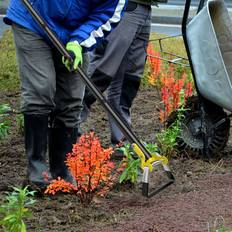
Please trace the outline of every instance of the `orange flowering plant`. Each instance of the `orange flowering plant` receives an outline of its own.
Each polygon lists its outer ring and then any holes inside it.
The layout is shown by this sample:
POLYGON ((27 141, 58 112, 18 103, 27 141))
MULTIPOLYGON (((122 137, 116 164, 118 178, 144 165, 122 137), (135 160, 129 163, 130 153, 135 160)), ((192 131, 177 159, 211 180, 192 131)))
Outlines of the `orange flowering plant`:
POLYGON ((148 58, 148 62, 150 66, 150 72, 148 80, 151 85, 155 86, 158 92, 161 97, 162 108, 160 111, 160 118, 161 122, 165 122, 170 113, 177 109, 187 101, 185 100, 193 94, 193 84, 191 78, 189 78, 184 68, 179 66, 176 69, 172 63, 164 64, 161 60, 161 56, 159 52, 155 51, 154 46, 150 43, 147 49, 148 58))
POLYGON ((148 55, 147 60, 149 64, 150 68, 150 73, 148 77, 148 81, 151 85, 156 86, 159 79, 159 77, 162 72, 162 60, 160 58, 160 53, 154 50, 153 44, 149 43, 147 49, 147 53, 148 55))
POLYGON ((188 97, 192 96, 193 91, 193 87, 192 83, 187 77, 186 73, 182 72, 181 76, 178 78, 175 77, 174 67, 173 64, 169 64, 169 69, 167 73, 162 73, 160 80, 161 84, 161 89, 160 89, 163 108, 160 112, 160 118, 162 122, 166 121, 167 117, 171 114, 170 113, 177 109, 185 103, 188 97))
POLYGON ((110 160, 110 156, 112 152, 112 148, 104 149, 101 145, 99 139, 95 137, 93 132, 86 135, 82 135, 77 143, 73 145, 72 152, 67 155, 66 163, 68 167, 70 172, 74 178, 77 184, 76 187, 74 184, 66 182, 66 181, 60 178, 52 181, 45 191, 45 193, 53 195, 59 191, 66 192, 72 192, 76 194, 80 199, 81 203, 88 204, 90 203, 95 195, 104 195, 108 191, 112 185, 114 180, 114 176, 112 172, 115 166, 110 160))

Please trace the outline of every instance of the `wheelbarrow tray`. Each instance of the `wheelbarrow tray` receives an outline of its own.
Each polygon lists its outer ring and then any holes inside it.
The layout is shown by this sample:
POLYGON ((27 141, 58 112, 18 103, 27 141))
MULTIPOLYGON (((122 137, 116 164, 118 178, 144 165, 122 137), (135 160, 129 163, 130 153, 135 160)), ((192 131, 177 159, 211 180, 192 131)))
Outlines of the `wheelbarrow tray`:
POLYGON ((186 29, 186 35, 195 75, 197 86, 200 93, 206 98, 220 106, 232 112, 232 34, 232 22, 225 4, 223 0, 212 0, 207 2, 204 8, 191 20, 186 29))

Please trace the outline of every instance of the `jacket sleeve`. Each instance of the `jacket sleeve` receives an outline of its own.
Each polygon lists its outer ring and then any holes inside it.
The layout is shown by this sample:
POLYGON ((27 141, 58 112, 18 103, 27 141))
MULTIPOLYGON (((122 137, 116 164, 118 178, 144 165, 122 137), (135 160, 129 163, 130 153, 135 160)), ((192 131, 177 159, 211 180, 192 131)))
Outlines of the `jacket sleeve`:
POLYGON ((96 4, 97 7, 93 8, 90 13, 87 20, 78 28, 71 33, 70 37, 70 41, 78 41, 81 46, 83 47, 84 51, 88 51, 93 49, 121 20, 123 13, 127 4, 127 0, 110 0, 104 1, 100 0, 101 3, 96 4))

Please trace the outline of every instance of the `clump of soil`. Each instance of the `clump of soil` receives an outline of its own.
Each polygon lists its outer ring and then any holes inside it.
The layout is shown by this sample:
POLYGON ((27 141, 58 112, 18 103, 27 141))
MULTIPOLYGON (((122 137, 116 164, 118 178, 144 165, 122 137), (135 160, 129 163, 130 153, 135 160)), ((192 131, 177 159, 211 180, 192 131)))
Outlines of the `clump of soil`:
MULTIPOLYGON (((62 194, 50 197, 46 196, 37 199, 37 202, 33 208, 34 217, 27 220, 28 231, 32 232, 37 231, 49 232, 67 231, 71 232, 82 231, 105 231, 109 232, 114 231, 173 232, 185 232, 189 231, 193 232, 214 231, 214 225, 223 222, 226 228, 232 228, 232 175, 231 168, 232 164, 231 153, 232 148, 230 140, 225 150, 217 158, 207 162, 189 157, 185 154, 180 154, 178 158, 175 158, 170 161, 170 166, 176 179, 175 183, 157 195, 149 199, 145 198, 141 195, 141 190, 139 184, 135 186, 118 186, 113 190, 104 198, 95 199, 93 203, 88 207, 81 206, 76 196, 62 194)), ((20 186, 24 179, 26 171, 26 159, 24 153, 23 138, 17 132, 16 124, 14 122, 14 126, 8 139, 1 142, 0 157, 0 201, 2 201, 4 192, 9 189, 9 186, 20 186)), ((154 89, 142 89, 138 95, 135 101, 132 111, 133 128, 140 139, 149 142, 154 142, 155 138, 155 133, 161 129, 163 125, 159 124, 157 107, 159 103, 159 99, 154 89)), ((93 129, 100 138, 104 146, 110 145, 107 115, 100 105, 96 103, 93 108, 89 118, 82 126, 83 133, 93 129)), ((11 95, 9 96, 1 96, 1 102, 10 102, 13 107, 18 108, 18 96, 11 95)))

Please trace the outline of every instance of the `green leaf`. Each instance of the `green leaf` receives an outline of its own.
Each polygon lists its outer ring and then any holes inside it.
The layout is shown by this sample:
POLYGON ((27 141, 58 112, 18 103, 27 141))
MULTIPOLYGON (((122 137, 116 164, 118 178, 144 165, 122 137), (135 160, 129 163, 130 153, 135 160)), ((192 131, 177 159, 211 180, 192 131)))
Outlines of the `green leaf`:
POLYGON ((4 217, 3 221, 11 221, 16 219, 17 218, 16 215, 12 214, 7 215, 6 217, 4 217))
POLYGON ((24 222, 22 220, 21 224, 22 222, 21 227, 21 231, 19 232, 26 232, 26 226, 24 222))
POLYGON ((129 170, 125 169, 120 176, 119 183, 121 183, 126 180, 128 172, 128 171, 129 170))

